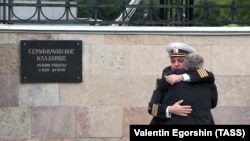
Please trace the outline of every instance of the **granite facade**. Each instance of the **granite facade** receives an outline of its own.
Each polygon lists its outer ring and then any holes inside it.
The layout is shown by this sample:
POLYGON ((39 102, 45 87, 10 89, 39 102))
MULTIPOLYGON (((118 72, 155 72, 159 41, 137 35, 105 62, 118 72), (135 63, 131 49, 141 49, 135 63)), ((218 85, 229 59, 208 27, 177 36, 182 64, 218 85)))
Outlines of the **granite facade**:
POLYGON ((145 34, 100 34, 96 32, 92 33, 66 33, 18 32, 0 32, 0 130, 0 141, 129 141, 129 124, 148 124, 151 118, 147 111, 147 105, 155 85, 155 79, 160 76, 163 68, 169 64, 169 59, 165 50, 166 44, 176 41, 186 42, 198 51, 205 59, 205 67, 210 71, 214 72, 219 95, 219 99, 217 107, 213 111, 216 124, 250 124, 250 96, 249 98, 250 89, 249 85, 250 81, 250 61, 249 35, 245 36, 236 35, 234 36, 208 36, 210 35, 199 36, 156 34, 149 35, 145 34), (20 40, 82 40, 83 44, 83 73, 83 83, 46 83, 26 84, 20 83, 20 40))

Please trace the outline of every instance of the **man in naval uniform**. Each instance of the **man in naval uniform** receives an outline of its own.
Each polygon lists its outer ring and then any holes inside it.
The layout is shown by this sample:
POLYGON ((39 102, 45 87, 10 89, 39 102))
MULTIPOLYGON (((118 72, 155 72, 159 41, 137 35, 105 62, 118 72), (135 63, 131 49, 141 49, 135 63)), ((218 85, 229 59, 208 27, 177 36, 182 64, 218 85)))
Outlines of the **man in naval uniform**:
MULTIPOLYGON (((217 90, 215 83, 207 82, 209 83, 194 83, 180 82, 173 85, 168 84, 165 80, 162 80, 162 85, 160 85, 159 84, 159 89, 167 89, 168 92, 165 95, 162 103, 166 105, 171 105, 173 104, 179 100, 183 99, 184 100, 182 104, 185 105, 191 105, 192 109, 192 112, 187 116, 182 116, 172 115, 172 117, 167 119, 158 119, 158 124, 175 124, 175 125, 179 124, 184 125, 182 124, 188 125, 186 124, 199 125, 215 125, 211 111, 211 109, 215 108, 217 104, 218 97, 217 90)), ((177 70, 179 69, 172 70, 171 74, 178 74, 187 73, 191 71, 197 71, 195 70, 201 71, 204 63, 204 61, 203 57, 196 53, 186 54, 184 61, 184 70, 177 70)), ((208 74, 202 73, 203 78, 204 77, 209 75, 208 74)))
POLYGON ((150 124, 162 124, 162 123, 158 122, 164 120, 164 122, 170 119, 173 115, 176 116, 181 116, 186 117, 190 115, 192 111, 192 109, 191 105, 184 105, 185 103, 183 105, 183 99, 180 100, 170 105, 170 100, 166 97, 168 92, 168 87, 166 87, 164 83, 168 83, 169 85, 173 85, 176 83, 183 81, 187 83, 214 83, 215 79, 213 73, 210 72, 204 69, 200 69, 186 72, 187 73, 179 74, 174 74, 168 75, 173 72, 172 71, 177 69, 180 70, 184 70, 184 59, 186 55, 191 53, 195 53, 195 50, 186 44, 178 42, 174 42, 172 43, 168 44, 166 49, 169 54, 170 60, 171 65, 163 69, 162 75, 162 79, 157 79, 157 86, 153 93, 148 106, 148 113, 153 116, 152 120, 151 120, 150 124))

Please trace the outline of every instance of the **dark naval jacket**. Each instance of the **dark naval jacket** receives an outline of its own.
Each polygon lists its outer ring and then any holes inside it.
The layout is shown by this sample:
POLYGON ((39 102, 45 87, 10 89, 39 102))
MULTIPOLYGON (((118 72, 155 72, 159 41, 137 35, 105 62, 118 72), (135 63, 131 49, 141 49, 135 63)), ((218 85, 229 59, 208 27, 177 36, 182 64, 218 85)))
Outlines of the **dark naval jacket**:
POLYGON ((185 73, 182 71, 171 71, 170 67, 166 67, 163 71, 161 79, 157 79, 156 84, 157 84, 150 101, 148 106, 148 110, 149 114, 153 116, 153 118, 150 124, 152 125, 155 124, 183 124, 187 125, 188 124, 199 124, 214 125, 213 115, 212 117, 211 109, 216 107, 218 98, 217 89, 214 83, 215 79, 213 73, 210 72, 204 69, 200 69, 195 71, 190 71, 186 70, 185 72, 190 76, 192 82, 180 82, 174 85, 169 85, 165 80, 164 75, 177 74, 185 73), (176 101, 183 99, 184 101, 181 105, 192 105, 192 112, 188 117, 177 116, 172 114, 172 118, 166 118, 166 110, 167 106, 173 105, 176 101))

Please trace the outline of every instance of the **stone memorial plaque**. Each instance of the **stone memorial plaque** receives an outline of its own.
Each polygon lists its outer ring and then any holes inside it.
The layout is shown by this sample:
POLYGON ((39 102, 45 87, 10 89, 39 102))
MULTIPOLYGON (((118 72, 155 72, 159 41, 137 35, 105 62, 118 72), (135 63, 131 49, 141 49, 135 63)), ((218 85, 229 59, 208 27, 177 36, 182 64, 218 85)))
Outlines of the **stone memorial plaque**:
POLYGON ((82 82, 82 41, 74 40, 21 40, 21 83, 30 83, 57 82, 82 82))

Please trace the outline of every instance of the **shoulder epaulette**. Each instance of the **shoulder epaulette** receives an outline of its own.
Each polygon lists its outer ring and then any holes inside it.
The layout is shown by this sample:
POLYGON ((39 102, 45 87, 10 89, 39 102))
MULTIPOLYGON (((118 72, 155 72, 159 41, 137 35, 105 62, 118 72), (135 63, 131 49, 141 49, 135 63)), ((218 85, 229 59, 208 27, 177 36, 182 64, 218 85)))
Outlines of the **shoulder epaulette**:
POLYGON ((207 69, 202 68, 200 69, 197 70, 197 71, 200 77, 203 78, 208 76, 208 74, 206 70, 207 69))

